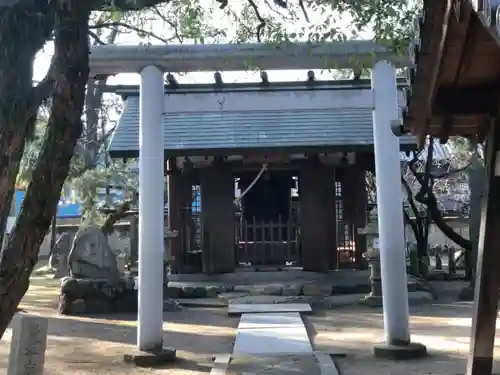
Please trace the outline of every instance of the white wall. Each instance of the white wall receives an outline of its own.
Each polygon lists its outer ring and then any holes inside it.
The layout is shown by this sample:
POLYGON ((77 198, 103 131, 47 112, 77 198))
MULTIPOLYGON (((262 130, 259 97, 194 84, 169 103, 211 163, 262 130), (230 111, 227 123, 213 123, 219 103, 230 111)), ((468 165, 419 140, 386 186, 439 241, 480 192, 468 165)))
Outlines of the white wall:
MULTIPOLYGON (((456 248, 460 247, 457 245, 447 237, 443 233, 435 224, 430 225, 429 244, 431 246, 442 245, 440 246, 448 245, 456 248)), ((455 231, 465 238, 469 240, 469 229, 468 222, 463 219, 448 219, 447 222, 455 231)), ((408 226, 406 226, 406 241, 416 242, 412 229, 408 226)))
MULTIPOLYGON (((371 89, 353 89, 321 90, 312 90, 246 91, 225 92, 175 93, 165 95, 165 114, 203 112, 235 111, 268 110, 282 110, 288 108, 292 110, 305 110, 345 108, 373 108, 373 93, 371 89)), ((405 107, 405 97, 400 90, 398 99, 400 107, 405 107)))

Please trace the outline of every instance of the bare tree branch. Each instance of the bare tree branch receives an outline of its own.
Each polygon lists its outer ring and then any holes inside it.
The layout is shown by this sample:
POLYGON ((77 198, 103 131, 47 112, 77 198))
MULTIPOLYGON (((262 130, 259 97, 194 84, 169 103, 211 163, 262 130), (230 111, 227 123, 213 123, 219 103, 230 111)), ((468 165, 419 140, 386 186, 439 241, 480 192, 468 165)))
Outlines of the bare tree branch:
POLYGON ((260 12, 258 7, 254 1, 255 0, 248 0, 248 2, 254 11, 255 15, 258 19, 259 23, 257 27, 256 32, 257 41, 260 43, 261 41, 262 32, 264 28, 266 25, 266 21, 262 16, 260 12))
POLYGON ((89 30, 89 34, 93 40, 94 40, 95 44, 100 45, 106 45, 106 43, 101 39, 100 38, 97 34, 92 31, 89 30))
POLYGON ((423 220, 414 199, 413 193, 408 183, 405 178, 401 175, 401 181, 404 188, 407 196, 407 200, 414 215, 414 220, 412 220, 406 210, 403 207, 403 212, 405 217, 405 221, 410 225, 417 241, 417 244, 421 244, 425 240, 425 236, 423 224, 423 220))
POLYGON ((440 210, 438 204, 436 197, 429 184, 425 183, 425 178, 418 173, 415 168, 415 157, 409 164, 409 168, 415 178, 420 185, 420 192, 415 197, 416 200, 426 205, 431 219, 442 232, 455 243, 467 250, 472 250, 472 243, 456 232, 446 223, 440 210))
POLYGON ((183 37, 179 33, 178 25, 165 17, 160 11, 157 6, 156 6, 152 8, 153 13, 158 16, 161 20, 169 25, 174 32, 176 38, 182 45, 183 41, 183 37))
POLYGON ((94 25, 90 27, 91 29, 104 28, 125 28, 150 37, 162 42, 163 43, 167 44, 171 41, 169 40, 159 36, 154 33, 126 23, 122 22, 109 22, 105 23, 101 23, 94 25))

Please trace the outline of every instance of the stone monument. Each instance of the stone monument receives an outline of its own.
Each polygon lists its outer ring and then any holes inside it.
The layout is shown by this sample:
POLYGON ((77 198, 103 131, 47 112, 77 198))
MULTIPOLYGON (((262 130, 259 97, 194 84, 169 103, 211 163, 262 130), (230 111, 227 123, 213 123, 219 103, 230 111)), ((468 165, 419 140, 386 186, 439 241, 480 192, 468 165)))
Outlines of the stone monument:
POLYGON ((61 288, 59 302, 59 312, 66 315, 75 314, 107 313, 112 312, 137 312, 137 294, 133 287, 133 282, 120 273, 117 257, 110 247, 106 237, 99 226, 81 226, 76 234, 69 254, 68 261, 70 276, 61 279, 61 288))
POLYGON ((47 342, 47 332, 48 322, 46 318, 28 315, 21 313, 17 313, 13 319, 12 330, 12 337, 8 364, 7 375, 43 375, 45 360, 45 354, 47 342))
POLYGON ((63 277, 68 276, 69 272, 68 262, 68 258, 70 250, 70 237, 68 233, 64 231, 59 237, 53 249, 49 260, 49 264, 51 268, 56 269, 56 272, 54 276, 55 279, 59 279, 63 277))
POLYGON ((91 226, 83 226, 77 231, 69 254, 68 261, 71 276, 78 279, 106 279, 117 282, 120 278, 116 256, 111 249, 109 245, 106 237, 99 227, 90 225, 91 226))
POLYGON ((117 256, 111 249, 101 228, 96 226, 82 226, 76 234, 69 254, 68 261, 70 276, 62 278, 59 302, 59 312, 64 315, 85 314, 100 314, 114 312, 128 313, 137 312, 137 291, 134 287, 134 276, 129 272, 124 271, 126 260, 123 254, 117 256))

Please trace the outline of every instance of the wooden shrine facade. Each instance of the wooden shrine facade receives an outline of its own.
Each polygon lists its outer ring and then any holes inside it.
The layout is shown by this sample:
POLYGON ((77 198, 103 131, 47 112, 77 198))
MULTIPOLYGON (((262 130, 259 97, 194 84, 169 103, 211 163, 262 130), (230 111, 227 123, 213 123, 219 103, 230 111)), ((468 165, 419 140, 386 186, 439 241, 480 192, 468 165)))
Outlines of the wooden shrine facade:
MULTIPOLYGON (((164 139, 165 159, 165 173, 168 178, 168 196, 169 228, 179 231, 179 237, 169 242, 171 273, 226 273, 241 265, 264 266, 301 266, 304 270, 325 271, 342 267, 363 267, 363 254, 366 250, 366 239, 357 232, 366 225, 367 203, 365 172, 373 169, 373 150, 372 95, 369 80, 353 80, 320 82, 309 72, 304 82, 268 83, 266 73, 262 74, 262 82, 239 84, 223 84, 219 73, 215 73, 215 84, 180 85, 170 74, 165 89, 164 139), (201 210, 193 210, 193 195, 200 194, 201 210)), ((139 104, 138 87, 121 87, 114 88, 124 99, 125 107, 109 149, 111 157, 134 158, 138 153, 138 118, 139 104)), ((414 138, 402 137, 402 150, 415 149, 414 138)), ((406 106, 402 92, 399 99, 400 107, 406 106)))
POLYGON ((250 164, 243 166, 239 163, 224 162, 222 158, 214 165, 187 172, 173 166, 172 158, 168 166, 169 222, 170 227, 179 231, 179 237, 169 242, 173 273, 203 272, 210 273, 233 272, 236 266, 302 266, 305 270, 320 271, 355 265, 362 267, 362 256, 366 249, 366 242, 363 236, 356 236, 357 229, 365 226, 367 209, 366 187, 364 177, 366 166, 359 164, 336 167, 321 163, 316 155, 312 155, 300 162, 292 163, 280 162, 277 154, 274 163, 267 164, 266 170, 240 201, 234 192, 246 190, 258 174, 263 164, 250 164), (201 197, 201 213, 194 213, 192 209, 192 191, 199 188, 201 197))

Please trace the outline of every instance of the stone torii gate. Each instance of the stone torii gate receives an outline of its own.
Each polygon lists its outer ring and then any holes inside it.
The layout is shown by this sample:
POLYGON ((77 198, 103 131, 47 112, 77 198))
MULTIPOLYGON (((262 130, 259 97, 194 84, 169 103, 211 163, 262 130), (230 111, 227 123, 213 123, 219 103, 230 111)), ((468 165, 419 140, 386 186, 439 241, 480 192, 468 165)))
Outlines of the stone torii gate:
POLYGON ((408 66, 411 62, 407 57, 396 57, 385 48, 370 41, 352 41, 342 43, 320 44, 287 44, 280 46, 265 44, 191 45, 167 46, 101 46, 91 49, 90 66, 91 76, 140 73, 139 190, 139 244, 138 321, 137 344, 140 351, 153 351, 161 349, 163 343, 164 217, 164 192, 164 153, 163 144, 164 72, 209 71, 242 71, 252 67, 265 70, 308 69, 350 69, 360 71, 361 67, 372 68, 373 120, 380 238, 385 335, 386 341, 384 346, 378 346, 375 352, 387 356, 387 349, 408 352, 422 352, 422 346, 410 343, 406 266, 402 207, 393 198, 402 195, 400 182, 399 141, 392 130, 395 121, 400 117, 397 100, 396 68, 408 66))

